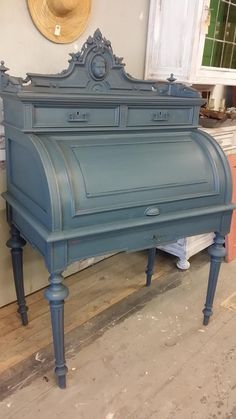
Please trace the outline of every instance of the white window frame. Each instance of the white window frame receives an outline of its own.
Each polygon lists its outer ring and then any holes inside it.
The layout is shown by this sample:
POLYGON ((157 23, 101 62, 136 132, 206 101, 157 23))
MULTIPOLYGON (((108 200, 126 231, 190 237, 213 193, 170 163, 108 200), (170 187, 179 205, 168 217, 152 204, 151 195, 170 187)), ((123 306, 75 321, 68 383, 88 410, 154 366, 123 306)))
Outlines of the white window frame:
POLYGON ((210 0, 151 0, 150 3, 148 28, 146 54, 145 73, 145 79, 165 80, 172 71, 178 80, 189 83, 236 85, 236 69, 228 69, 204 66, 201 65, 205 39, 207 17, 210 0), (174 21, 175 16, 181 24, 175 26, 174 21))

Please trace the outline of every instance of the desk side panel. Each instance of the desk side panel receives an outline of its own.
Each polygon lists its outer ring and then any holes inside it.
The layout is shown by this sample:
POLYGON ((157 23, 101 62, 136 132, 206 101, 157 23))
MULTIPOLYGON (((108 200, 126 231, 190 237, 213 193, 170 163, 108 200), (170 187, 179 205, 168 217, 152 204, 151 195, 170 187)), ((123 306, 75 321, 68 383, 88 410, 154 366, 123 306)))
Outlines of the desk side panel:
POLYGON ((43 147, 38 137, 21 133, 19 130, 6 126, 6 145, 7 167, 7 193, 13 198, 23 207, 33 215, 42 224, 53 231, 61 228, 60 206, 59 197, 57 191, 57 183, 52 165, 46 151, 43 147))

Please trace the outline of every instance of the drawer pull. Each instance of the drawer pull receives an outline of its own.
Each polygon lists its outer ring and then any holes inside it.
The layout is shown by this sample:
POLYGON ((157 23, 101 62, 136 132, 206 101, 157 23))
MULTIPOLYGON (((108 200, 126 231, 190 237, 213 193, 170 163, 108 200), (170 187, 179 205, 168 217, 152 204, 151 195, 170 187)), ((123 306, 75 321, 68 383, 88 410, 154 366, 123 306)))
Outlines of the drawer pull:
POLYGON ((156 235, 153 235, 152 237, 152 241, 154 245, 156 245, 160 244, 161 238, 156 235))
POLYGON ((70 113, 67 120, 69 121, 67 122, 88 122, 88 115, 87 113, 83 113, 80 111, 77 111, 70 113))
POLYGON ((155 216, 159 215, 159 209, 156 207, 148 207, 145 211, 145 215, 148 216, 155 216))
POLYGON ((167 121, 169 118, 169 113, 166 111, 158 111, 153 113, 152 114, 152 121, 167 121))

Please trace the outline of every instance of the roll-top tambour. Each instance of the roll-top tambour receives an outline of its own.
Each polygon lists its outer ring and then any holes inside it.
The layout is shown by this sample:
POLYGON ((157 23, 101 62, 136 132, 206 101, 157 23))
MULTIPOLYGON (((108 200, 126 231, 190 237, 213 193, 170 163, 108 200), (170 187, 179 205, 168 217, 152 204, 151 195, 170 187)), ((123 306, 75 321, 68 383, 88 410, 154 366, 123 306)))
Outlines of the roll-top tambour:
POLYGON ((197 207, 200 212, 209 206, 216 207, 228 200, 231 194, 231 189, 224 177, 224 156, 215 143, 204 133, 197 130, 192 132, 160 133, 146 133, 144 137, 141 133, 127 134, 124 139, 123 134, 69 135, 64 136, 33 135, 26 147, 14 142, 10 141, 11 153, 10 160, 12 168, 9 180, 9 190, 21 196, 29 210, 34 206, 41 221, 48 226, 49 218, 56 219, 60 211, 62 220, 62 229, 72 229, 81 226, 104 224, 130 219, 142 219, 147 218, 146 208, 158 207, 158 221, 161 222, 162 217, 173 214, 181 209, 190 211, 197 207), (14 156, 23 161, 31 159, 34 166, 33 177, 27 171, 21 173, 14 156), (38 189, 45 192, 40 195, 36 194, 38 189))

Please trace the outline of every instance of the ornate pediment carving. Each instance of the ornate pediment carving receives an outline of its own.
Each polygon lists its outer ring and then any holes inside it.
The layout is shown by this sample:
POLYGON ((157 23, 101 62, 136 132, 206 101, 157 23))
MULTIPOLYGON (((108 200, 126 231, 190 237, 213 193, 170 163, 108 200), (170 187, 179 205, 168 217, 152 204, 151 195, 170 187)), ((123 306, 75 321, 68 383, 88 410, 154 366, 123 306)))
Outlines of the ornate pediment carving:
POLYGON ((92 37, 91 35, 84 44, 79 52, 70 54, 71 58, 68 62, 77 62, 84 63, 88 54, 92 51, 96 54, 103 54, 107 52, 113 57, 114 65, 123 66, 126 64, 122 63, 123 57, 120 58, 115 55, 114 54, 112 49, 111 42, 104 37, 103 37, 101 32, 100 29, 97 29, 92 37))
POLYGON ((1 60, 0 65, 0 91, 6 90, 10 91, 14 91, 13 92, 20 89, 24 82, 22 78, 18 77, 14 77, 7 74, 5 73, 10 69, 5 66, 5 62, 1 60))
POLYGON ((79 52, 70 54, 69 64, 68 68, 57 74, 48 75, 28 73, 26 79, 14 78, 6 74, 7 69, 2 61, 0 68, 0 86, 1 90, 13 91, 42 92, 51 94, 52 90, 62 94, 67 93, 80 93, 84 94, 91 93, 124 94, 124 93, 136 95, 194 97, 199 97, 199 93, 191 88, 179 83, 175 83, 176 80, 172 74, 165 84, 154 81, 147 81, 135 79, 126 72, 124 68, 123 58, 118 57, 114 54, 110 41, 103 37, 101 32, 98 28, 93 35, 89 37, 79 52))

